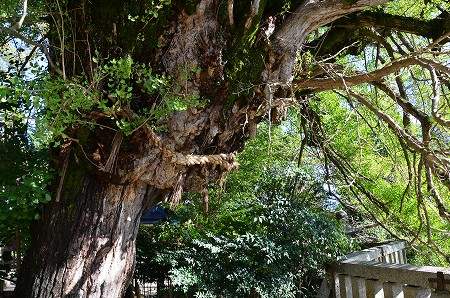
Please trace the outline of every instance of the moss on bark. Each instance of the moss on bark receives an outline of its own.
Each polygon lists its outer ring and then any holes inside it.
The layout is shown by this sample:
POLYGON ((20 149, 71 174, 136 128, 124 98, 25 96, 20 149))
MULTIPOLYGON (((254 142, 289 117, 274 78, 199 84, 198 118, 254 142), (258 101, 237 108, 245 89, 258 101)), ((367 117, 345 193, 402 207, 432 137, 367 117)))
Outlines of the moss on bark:
POLYGON ((235 37, 231 46, 225 53, 225 58, 228 62, 225 71, 225 77, 230 82, 231 90, 230 96, 228 100, 228 106, 238 97, 237 93, 243 95, 252 92, 251 87, 261 82, 261 74, 264 69, 265 65, 266 54, 263 49, 263 45, 258 45, 257 40, 260 27, 267 0, 261 0, 256 13, 252 12, 252 8, 249 6, 247 1, 235 1, 234 6, 235 16, 239 10, 248 12, 236 20, 237 24, 234 34, 235 37))

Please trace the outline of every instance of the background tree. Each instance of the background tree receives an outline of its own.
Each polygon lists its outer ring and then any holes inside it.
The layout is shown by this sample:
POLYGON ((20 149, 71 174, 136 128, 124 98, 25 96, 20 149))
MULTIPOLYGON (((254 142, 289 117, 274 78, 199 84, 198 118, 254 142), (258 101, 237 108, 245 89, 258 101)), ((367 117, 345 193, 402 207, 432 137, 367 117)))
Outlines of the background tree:
MULTIPOLYGON (((325 66, 317 78, 305 78, 305 83, 317 91, 322 90, 321 84, 326 89, 340 86, 341 90, 316 95, 304 107, 303 115, 309 121, 304 121, 306 136, 303 143, 319 148, 331 183, 336 177, 340 182, 339 192, 345 206, 357 205, 393 236, 408 239, 417 252, 422 253, 423 260, 439 265, 445 264, 449 259, 446 229, 449 223, 448 203, 444 201, 448 196, 448 146, 443 145, 448 138, 448 125, 444 115, 448 115, 448 104, 440 100, 448 95, 448 59, 446 48, 448 39, 448 14, 444 5, 437 5, 438 10, 432 12, 431 6, 412 7, 396 2, 385 6, 384 11, 392 8, 409 16, 421 16, 425 18, 397 18, 395 27, 375 26, 372 21, 380 20, 381 11, 356 14, 348 24, 345 19, 324 37, 339 42, 335 38, 343 32, 339 27, 353 27, 352 22, 359 23, 359 17, 366 19, 359 24, 370 24, 371 28, 361 27, 356 34, 359 41, 353 38, 344 50, 354 55, 325 66), (404 33, 404 28, 414 23, 416 29, 404 33), (360 84, 360 71, 367 79, 367 84, 360 84), (441 256, 430 254, 430 250, 437 251, 441 256), (356 50, 362 45, 367 45, 363 50, 356 50), (379 65, 389 65, 382 69, 379 65)), ((328 44, 323 40, 316 40, 312 44, 328 44)))
MULTIPOLYGON (((40 214, 36 207, 50 200, 51 196, 45 186, 50 182, 52 174, 48 167, 48 150, 39 147, 33 136, 33 119, 34 110, 21 95, 23 91, 18 79, 29 69, 28 61, 36 62, 36 52, 19 40, 7 39, 2 41, 2 49, 0 78, 2 91, 8 90, 11 101, 3 97, 0 103, 0 197, 0 243, 4 246, 13 246, 18 256, 18 266, 20 266, 21 250, 27 246, 27 242, 23 243, 22 239, 29 239, 28 229, 32 220, 39 219, 40 214)), ((28 71, 28 79, 32 81, 32 75, 28 71)))
MULTIPOLYGON (((241 149, 246 138, 254 136, 257 124, 266 113, 272 121, 277 121, 284 108, 296 102, 303 104, 305 144, 313 145, 335 166, 355 196, 382 207, 383 203, 365 189, 365 178, 328 140, 320 112, 314 109, 311 95, 327 90, 337 90, 348 101, 347 108, 366 108, 381 126, 389 128, 400 143, 418 203, 418 213, 431 232, 426 216, 436 209, 441 221, 448 223, 448 207, 443 200, 449 189, 448 139, 448 67, 445 60, 448 26, 448 3, 441 1, 416 2, 379 0, 285 1, 132 1, 70 1, 50 0, 17 3, 9 0, 2 10, 2 39, 24 42, 43 54, 48 62, 48 71, 41 70, 31 82, 26 76, 15 76, 14 87, 2 86, 2 99, 15 104, 19 96, 42 113, 36 120, 39 135, 52 143, 51 162, 57 173, 51 186, 52 200, 42 208, 40 220, 33 224, 32 242, 16 292, 17 297, 69 296, 116 297, 123 293, 133 270, 135 248, 134 243, 141 212, 156 202, 168 199, 179 201, 182 191, 202 191, 210 182, 221 179, 236 166, 233 152, 241 149), (385 3, 389 3, 376 10, 362 11, 385 3), (345 58, 349 53, 365 59, 345 58)), ((426 243, 436 241, 430 236, 426 243)))

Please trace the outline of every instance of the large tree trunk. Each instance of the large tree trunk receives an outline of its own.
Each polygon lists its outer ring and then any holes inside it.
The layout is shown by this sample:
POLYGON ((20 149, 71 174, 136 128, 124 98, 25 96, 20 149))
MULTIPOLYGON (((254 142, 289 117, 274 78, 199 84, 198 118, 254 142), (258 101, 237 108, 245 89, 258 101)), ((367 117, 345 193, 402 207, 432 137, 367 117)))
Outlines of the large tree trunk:
POLYGON ((89 175, 85 177, 66 177, 69 183, 73 185, 67 192, 73 192, 71 199, 53 203, 46 208, 37 237, 33 242, 34 249, 29 252, 16 293, 16 297, 120 297, 134 269, 135 239, 140 218, 145 202, 149 200, 151 189, 148 185, 141 183, 135 183, 128 185, 114 185, 94 175, 89 175))
MULTIPOLYGON (((275 96, 288 97, 287 90, 278 88, 291 84, 296 57, 309 32, 349 12, 382 3, 387 1, 307 1, 293 14, 285 19, 278 14, 283 8, 279 1, 185 1, 176 1, 170 6, 160 10, 158 19, 151 19, 145 24, 130 20, 129 16, 144 15, 150 1, 135 1, 126 4, 120 1, 92 0, 88 1, 69 1, 68 6, 60 8, 58 1, 53 4, 55 8, 50 39, 55 46, 51 56, 56 60, 60 59, 58 72, 68 79, 83 72, 91 79, 96 66, 91 58, 94 52, 102 57, 119 58, 128 55, 136 62, 150 63, 154 71, 170 75, 185 93, 198 95, 209 100, 207 106, 172 113, 164 122, 167 131, 158 135, 148 126, 144 126, 121 142, 115 138, 121 134, 107 129, 92 128, 75 125, 67 129, 68 138, 53 152, 53 161, 62 174, 54 181, 54 200, 43 208, 42 217, 33 229, 32 247, 24 262, 14 297, 120 297, 127 286, 134 268, 135 240, 141 214, 144 209, 169 196, 177 200, 183 190, 201 191, 211 182, 223 178, 226 173, 235 167, 233 152, 242 148, 245 139, 254 134, 256 124, 270 109, 286 105, 275 96), (186 75, 191 69, 201 69, 194 74, 186 75), (61 40, 61 32, 66 32, 65 39, 61 40), (67 14, 57 14, 66 8, 67 14)), ((116 117, 131 118, 143 107, 150 107, 161 98, 143 95, 134 84, 132 105, 117 112, 116 117)), ((88 120, 117 129, 100 111, 92 111, 88 120)))

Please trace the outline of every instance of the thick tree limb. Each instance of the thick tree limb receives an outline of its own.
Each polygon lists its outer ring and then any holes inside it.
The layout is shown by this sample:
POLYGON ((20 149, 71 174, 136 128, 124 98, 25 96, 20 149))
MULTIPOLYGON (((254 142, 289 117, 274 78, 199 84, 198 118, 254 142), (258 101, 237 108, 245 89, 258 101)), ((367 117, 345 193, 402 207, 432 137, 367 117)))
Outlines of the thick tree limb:
POLYGON ((411 33, 417 35, 434 39, 439 38, 444 33, 443 31, 450 22, 449 18, 438 17, 432 20, 427 20, 415 18, 396 15, 392 15, 381 12, 367 11, 357 13, 338 21, 335 25, 337 28, 356 29, 363 27, 371 27, 379 29, 385 29, 399 31, 407 33, 411 33))
POLYGON ((301 46, 307 35, 314 30, 333 21, 353 12, 380 5, 389 2, 388 0, 367 0, 357 1, 350 5, 350 1, 342 0, 317 1, 304 1, 302 5, 296 9, 292 15, 284 22, 282 27, 276 32, 275 36, 276 44, 284 50, 289 49, 294 50, 296 53, 301 46))
POLYGON ((389 0, 363 0, 352 3, 346 0, 332 0, 326 1, 313 0, 309 1, 304 1, 283 23, 273 36, 275 50, 272 54, 270 65, 271 69, 267 69, 265 77, 268 82, 279 82, 285 84, 289 84, 293 79, 293 75, 296 59, 309 33, 321 27, 350 13, 373 7, 389 2, 389 0), (272 65, 278 65, 274 69, 272 65))
MULTIPOLYGON (((360 53, 363 48, 370 42, 365 38, 369 32, 368 28, 372 28, 379 31, 384 31, 383 35, 393 32, 409 33, 427 38, 431 38, 435 41, 431 45, 430 49, 437 46, 448 36, 448 30, 450 26, 450 19, 448 15, 444 17, 439 16, 432 20, 425 20, 416 18, 392 15, 386 13, 369 11, 364 11, 351 14, 334 22, 330 30, 317 39, 307 44, 305 48, 312 49, 314 55, 318 57, 333 55, 345 48, 345 52, 354 55, 360 53)), ((398 38, 411 50, 409 43, 405 41, 403 34, 398 34, 398 38)))
POLYGON ((350 87, 364 83, 380 81, 385 77, 391 74, 395 73, 403 68, 413 65, 431 66, 440 71, 447 74, 450 74, 450 68, 430 59, 414 57, 407 57, 392 62, 388 65, 375 71, 351 76, 342 75, 337 77, 302 79, 293 81, 292 85, 294 90, 297 90, 307 88, 311 88, 310 93, 315 93, 323 91, 346 87, 350 87))

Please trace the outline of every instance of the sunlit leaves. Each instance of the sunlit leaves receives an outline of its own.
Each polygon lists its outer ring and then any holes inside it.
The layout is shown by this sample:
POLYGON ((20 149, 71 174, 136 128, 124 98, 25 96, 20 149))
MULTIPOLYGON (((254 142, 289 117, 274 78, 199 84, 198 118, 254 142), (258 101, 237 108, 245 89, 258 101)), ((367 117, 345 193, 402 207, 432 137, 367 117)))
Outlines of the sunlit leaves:
POLYGON ((30 173, 16 179, 15 184, 17 185, 2 185, 2 198, 0 203, 2 207, 0 213, 0 227, 4 228, 8 225, 16 225, 22 221, 26 223, 32 219, 38 219, 40 216, 38 207, 41 203, 45 203, 51 200, 51 198, 46 188, 47 185, 51 177, 51 173, 44 169, 35 168, 30 171, 30 173))
MULTIPOLYGON (((406 143, 412 140, 445 158, 448 146, 444 140, 448 139, 448 129, 433 120, 431 98, 437 94, 432 90, 431 69, 420 64, 406 67, 400 71, 386 76, 378 82, 362 84, 355 87, 319 94, 319 99, 311 105, 320 117, 321 136, 323 144, 317 143, 318 146, 323 146, 341 158, 341 165, 337 164, 333 171, 334 182, 341 197, 359 207, 369 216, 383 223, 384 227, 392 235, 410 240, 414 246, 421 247, 418 251, 422 254, 425 248, 436 252, 428 256, 428 262, 439 265, 445 262, 445 257, 449 251, 448 245, 441 242, 445 234, 441 232, 449 227, 443 216, 439 219, 436 200, 448 196, 448 188, 439 183, 439 179, 425 174, 426 169, 423 165, 424 156, 421 157, 420 150, 411 150, 406 143), (363 101, 354 96, 356 92, 366 100, 363 101)), ((357 57, 352 57, 352 60, 344 59, 344 63, 356 64, 358 71, 370 71, 377 65, 373 63, 378 57, 364 54, 357 57)), ((441 113, 446 113, 447 108, 446 104, 440 104, 441 113)), ((424 38, 416 37, 417 45, 424 38)), ((444 95, 447 87, 443 84, 442 88, 444 95)))
MULTIPOLYGON (((38 150, 34 147, 32 141, 27 133, 27 125, 19 119, 11 119, 11 122, 0 128, 0 226, 1 230, 0 235, 0 241, 4 241, 9 242, 16 231, 22 230, 22 237, 26 238, 27 234, 28 228, 32 220, 39 219, 40 215, 40 211, 39 206, 43 203, 49 202, 51 198, 47 188, 53 173, 46 166, 48 160, 47 151, 38 150)), ((4 104, 2 108, 6 108, 4 104)))
POLYGON ((441 11, 437 9, 437 6, 440 5, 448 10, 450 7, 448 2, 442 1, 423 1, 405 0, 400 1, 391 1, 384 5, 383 9, 388 12, 392 14, 396 14, 404 16, 408 16, 418 18, 432 19, 438 15, 441 11))
MULTIPOLYGON (((152 68, 144 64, 140 65, 133 64, 131 58, 127 57, 119 60, 113 59, 103 63, 99 58, 93 58, 99 65, 91 81, 85 76, 73 77, 70 81, 57 77, 51 77, 43 70, 35 69, 33 78, 16 76, 12 76, 7 83, 3 83, 0 89, 0 95, 3 101, 25 104, 25 108, 33 112, 29 115, 35 124, 34 135, 35 141, 43 146, 51 142, 56 146, 67 137, 67 130, 86 125, 92 128, 98 125, 91 115, 91 111, 97 111, 97 114, 110 119, 117 124, 110 129, 119 128, 129 135, 145 123, 159 127, 161 121, 167 118, 171 113, 192 107, 203 108, 207 101, 196 94, 187 94, 169 78, 153 73, 152 68), (132 117, 128 116, 136 91, 136 83, 139 88, 139 92, 153 96, 161 96, 165 99, 159 104, 143 108, 132 117)), ((10 110, 2 116, 4 122, 13 117, 25 117, 21 111, 10 110)))

